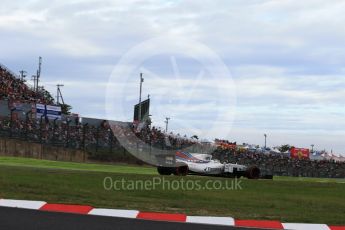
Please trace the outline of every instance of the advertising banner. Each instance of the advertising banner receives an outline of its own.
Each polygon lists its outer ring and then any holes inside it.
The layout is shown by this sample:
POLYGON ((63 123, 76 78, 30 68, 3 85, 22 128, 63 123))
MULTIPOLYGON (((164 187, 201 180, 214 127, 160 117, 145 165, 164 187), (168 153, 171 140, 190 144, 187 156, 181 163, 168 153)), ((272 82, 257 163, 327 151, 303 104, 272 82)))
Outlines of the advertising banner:
POLYGON ((43 104, 36 104, 36 118, 40 119, 41 117, 45 116, 46 112, 45 105, 43 104))
POLYGON ((61 108, 60 106, 56 106, 40 104, 36 104, 36 116, 39 120, 42 117, 47 117, 48 119, 55 120, 56 118, 59 120, 61 120, 61 108))
POLYGON ((223 149, 236 149, 237 145, 236 142, 233 142, 218 140, 216 138, 215 143, 217 147, 221 147, 223 149))
POLYGON ((309 149, 303 148, 297 148, 293 147, 293 149, 292 147, 290 151, 291 153, 291 158, 302 159, 309 159, 310 157, 310 153, 309 149))
POLYGON ((61 120, 61 107, 59 106, 46 105, 46 114, 49 120, 50 119, 55 120, 57 118, 59 120, 61 120))
POLYGON ((11 110, 14 109, 14 111, 25 111, 25 104, 20 102, 14 101, 10 103, 10 106, 11 110))

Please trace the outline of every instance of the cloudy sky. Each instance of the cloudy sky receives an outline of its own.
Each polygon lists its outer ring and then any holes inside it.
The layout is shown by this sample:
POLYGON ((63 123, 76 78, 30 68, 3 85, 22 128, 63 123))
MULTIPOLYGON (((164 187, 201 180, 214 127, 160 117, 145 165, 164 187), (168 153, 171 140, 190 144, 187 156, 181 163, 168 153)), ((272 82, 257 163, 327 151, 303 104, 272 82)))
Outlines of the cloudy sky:
POLYGON ((191 135, 195 133, 205 138, 211 139, 216 137, 262 145, 264 140, 263 134, 267 133, 269 146, 288 143, 301 147, 309 147, 312 143, 319 149, 324 149, 338 153, 345 153, 345 29, 345 2, 338 0, 329 1, 317 0, 304 1, 296 0, 237 0, 211 1, 148 0, 144 1, 88 0, 47 0, 2 0, 0 11, 0 62, 16 72, 24 68, 31 76, 36 72, 38 55, 43 57, 42 83, 55 95, 55 84, 64 83, 63 93, 66 102, 73 105, 73 112, 86 116, 99 118, 110 117, 116 120, 132 120, 132 105, 138 102, 139 73, 144 72, 143 97, 151 96, 151 114, 155 125, 164 127, 164 117, 171 117, 169 129, 177 133, 191 135))

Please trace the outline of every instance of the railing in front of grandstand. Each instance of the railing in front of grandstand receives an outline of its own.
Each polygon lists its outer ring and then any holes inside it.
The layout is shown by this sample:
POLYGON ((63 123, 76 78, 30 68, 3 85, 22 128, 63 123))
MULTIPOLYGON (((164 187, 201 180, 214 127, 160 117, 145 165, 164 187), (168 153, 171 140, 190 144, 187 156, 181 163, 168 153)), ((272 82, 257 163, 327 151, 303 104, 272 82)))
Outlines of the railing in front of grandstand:
MULTIPOLYGON (((10 116, 0 117, 0 136, 8 138, 16 139, 48 145, 60 147, 84 150, 88 152, 91 158, 103 160, 111 160, 117 158, 117 155, 125 156, 127 152, 125 148, 121 145, 111 129, 103 128, 101 126, 97 126, 86 124, 77 124, 68 120, 61 121, 53 120, 48 120, 46 117, 36 118, 29 117, 33 114, 26 113, 22 113, 26 115, 12 120, 12 113, 10 116)), ((141 144, 137 144, 138 153, 143 148, 147 148, 149 153, 153 153, 154 149, 168 150, 175 149, 172 146, 162 142, 151 142, 142 146, 141 144)), ((194 152, 198 152, 198 150, 193 148, 194 152)), ((185 146, 177 146, 181 148, 185 146)))
POLYGON ((19 120, 10 119, 10 117, 0 118, 0 136, 10 138, 45 144, 49 144, 55 146, 78 149, 83 149, 93 151, 102 151, 107 150, 111 152, 119 146, 115 139, 111 130, 103 130, 99 127, 78 125, 71 125, 69 120, 60 122, 43 119, 31 119, 19 120))

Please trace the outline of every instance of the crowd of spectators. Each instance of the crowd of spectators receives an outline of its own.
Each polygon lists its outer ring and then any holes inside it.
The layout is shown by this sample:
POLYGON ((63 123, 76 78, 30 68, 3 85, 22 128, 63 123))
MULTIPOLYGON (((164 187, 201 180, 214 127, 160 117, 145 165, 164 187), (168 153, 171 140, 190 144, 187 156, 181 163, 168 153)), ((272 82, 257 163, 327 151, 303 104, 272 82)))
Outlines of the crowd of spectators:
MULTIPOLYGON (((88 149, 93 151, 118 149, 122 147, 118 139, 119 133, 113 133, 118 131, 114 125, 110 127, 109 122, 105 120, 97 125, 83 124, 79 122, 79 119, 67 119, 63 121, 55 120, 55 121, 42 118, 36 118, 28 117, 25 119, 10 119, 10 117, 0 117, 0 135, 13 138, 16 138, 39 143, 78 149, 88 149)), ((138 139, 132 141, 135 142, 141 140, 152 147, 160 149, 177 149, 186 148, 197 143, 189 138, 176 136, 171 133, 167 134, 160 130, 159 128, 147 126, 139 130, 128 122, 128 127, 127 132, 131 132, 138 139)))
POLYGON ((53 100, 46 91, 42 88, 37 92, 33 90, 26 84, 24 79, 21 79, 13 74, 13 73, 4 66, 0 65, 0 100, 7 100, 10 102, 33 103, 52 104, 53 100))
POLYGON ((241 151, 221 148, 217 148, 217 150, 213 152, 213 157, 220 160, 222 162, 236 163, 246 165, 254 165, 258 166, 264 175, 291 176, 317 177, 338 178, 345 178, 345 162, 337 162, 330 160, 316 160, 304 159, 292 158, 287 155, 283 154, 275 154, 255 153, 248 151, 241 151))
POLYGON ((110 129, 102 125, 98 126, 90 125, 83 125, 72 120, 62 121, 50 121, 46 119, 29 119, 23 120, 17 119, 13 119, 2 117, 0 120, 0 135, 8 137, 21 139, 34 142, 38 142, 44 144, 49 144, 53 145, 79 149, 86 148, 107 148, 118 143, 112 143, 110 142, 116 139, 111 139, 112 133, 110 129))
POLYGON ((150 125, 146 125, 143 127, 138 129, 138 127, 133 126, 133 130, 136 134, 137 137, 142 140, 146 143, 152 145, 152 146, 157 148, 174 149, 185 149, 189 147, 194 145, 199 144, 197 141, 192 139, 185 136, 181 137, 179 134, 175 135, 171 132, 172 133, 167 133, 163 131, 159 128, 153 126, 151 129, 150 125))

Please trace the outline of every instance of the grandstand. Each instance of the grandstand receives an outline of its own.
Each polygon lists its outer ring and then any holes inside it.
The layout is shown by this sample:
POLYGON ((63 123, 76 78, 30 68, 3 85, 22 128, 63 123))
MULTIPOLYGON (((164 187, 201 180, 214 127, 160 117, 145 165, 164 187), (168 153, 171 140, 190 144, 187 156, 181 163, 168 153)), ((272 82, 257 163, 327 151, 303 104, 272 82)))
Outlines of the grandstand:
POLYGON ((261 152, 253 151, 249 149, 240 148, 236 147, 236 143, 232 143, 223 139, 223 143, 218 145, 218 148, 213 153, 213 158, 219 159, 223 162, 230 162, 245 165, 257 165, 264 175, 288 176, 301 177, 337 178, 345 178, 345 162, 326 158, 319 160, 314 160, 307 158, 292 158, 289 153, 261 152))
POLYGON ((47 91, 42 87, 39 90, 35 91, 25 84, 24 79, 19 78, 11 71, 6 67, 0 63, 0 100, 6 100, 10 103, 14 103, 18 102, 25 103, 36 103, 49 104, 53 104, 53 99, 47 91))
MULTIPOLYGON (((330 158, 317 161, 309 159, 295 159, 283 154, 265 154, 237 148, 236 142, 230 142, 226 140, 215 140, 216 146, 205 146, 205 144, 194 139, 166 133, 159 128, 147 123, 139 128, 136 122, 109 121, 101 119, 82 117, 75 115, 63 114, 57 118, 53 119, 44 114, 38 117, 36 108, 38 104, 58 106, 49 92, 40 87, 34 90, 27 85, 24 81, 3 65, 0 65, 0 139, 19 140, 32 143, 59 148, 79 150, 83 151, 86 156, 83 160, 111 161, 139 162, 130 155, 119 139, 122 134, 127 138, 131 135, 122 131, 129 132, 138 139, 129 140, 138 150, 143 148, 137 140, 140 140, 149 147, 150 154, 154 150, 168 150, 172 152, 179 149, 188 149, 192 152, 202 152, 206 149, 215 149, 212 154, 214 158, 227 162, 237 163, 245 165, 257 165, 265 175, 292 176, 322 177, 345 178, 345 162, 336 162, 330 158)), ((59 160, 59 155, 54 157, 59 160)))
MULTIPOLYGON (((38 90, 34 90, 27 85, 23 79, 21 79, 3 65, 1 65, 0 78, 1 82, 0 89, 0 136, 4 138, 11 138, 46 145, 86 151, 89 159, 93 160, 114 161, 119 161, 118 155, 128 155, 127 151, 119 142, 114 133, 117 129, 114 125, 115 124, 125 127, 132 132, 140 139, 153 148, 165 150, 174 150, 194 145, 198 142, 186 137, 177 136, 171 133, 167 134, 159 128, 153 127, 149 124, 138 128, 136 123, 128 122, 111 121, 113 127, 110 127, 109 121, 93 118, 80 117, 77 115, 62 114, 59 118, 52 119, 45 114, 39 116, 36 110, 37 104, 59 106, 59 104, 55 104, 52 95, 42 87, 38 87, 38 90)), ((120 157, 126 161, 130 157, 120 157)))

